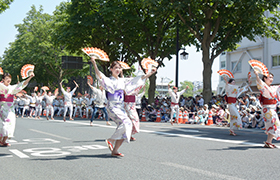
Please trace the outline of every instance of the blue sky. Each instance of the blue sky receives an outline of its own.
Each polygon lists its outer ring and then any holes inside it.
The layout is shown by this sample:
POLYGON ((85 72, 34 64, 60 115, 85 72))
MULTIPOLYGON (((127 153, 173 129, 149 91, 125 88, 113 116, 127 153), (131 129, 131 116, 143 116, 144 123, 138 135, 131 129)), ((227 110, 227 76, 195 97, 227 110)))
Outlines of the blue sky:
MULTIPOLYGON (((9 9, 8 9, 0 15, 0 22, 1 26, 0 31, 0 56, 2 56, 5 50, 5 49, 9 47, 9 43, 14 41, 17 31, 14 25, 17 24, 22 23, 22 21, 26 15, 26 13, 30 10, 32 5, 35 5, 38 10, 41 4, 42 5, 45 13, 49 13, 50 15, 54 11, 56 6, 63 2, 62 0, 14 0, 9 9)), ((202 81, 202 72, 203 68, 202 57, 201 52, 196 52, 195 47, 186 47, 186 51, 189 53, 189 57, 187 61, 179 60, 179 82, 184 80, 193 81, 202 81)), ((165 78, 165 77, 169 78, 173 80, 175 79, 175 56, 171 61, 165 60, 164 62, 166 66, 158 70, 157 77, 157 82, 160 82, 161 78, 165 78)), ((212 77, 212 89, 215 90, 218 84, 219 77, 217 72, 219 69, 219 60, 220 59, 216 58, 213 65, 212 72, 213 72, 212 77)))

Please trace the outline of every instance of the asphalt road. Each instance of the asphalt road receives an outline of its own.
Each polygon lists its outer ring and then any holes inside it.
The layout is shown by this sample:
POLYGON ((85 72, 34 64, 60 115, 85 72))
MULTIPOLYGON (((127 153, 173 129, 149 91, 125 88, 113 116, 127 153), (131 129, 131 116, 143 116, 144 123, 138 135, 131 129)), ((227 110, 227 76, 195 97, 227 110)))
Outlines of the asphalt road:
MULTIPOLYGON (((1 172, 0 179, 13 180, 18 179, 22 180, 37 179, 57 179, 61 180, 76 179, 148 179, 223 179, 280 179, 280 149, 268 149, 262 147, 266 137, 265 133, 261 130, 241 130, 237 132, 238 136, 234 137, 229 135, 228 128, 222 127, 180 124, 172 126, 168 123, 141 122, 141 132, 135 135, 136 141, 129 143, 124 143, 120 150, 125 156, 121 158, 117 157, 111 157, 110 152, 104 140, 111 136, 116 126, 113 121, 111 126, 107 126, 103 120, 95 120, 93 126, 89 126, 89 121, 82 119, 75 119, 75 121, 69 121, 63 122, 60 117, 53 121, 48 121, 44 118, 38 119, 17 118, 15 137, 10 140, 12 147, 0 147, 0 166, 1 172)), ((280 146, 280 142, 274 141, 277 146, 280 146)))

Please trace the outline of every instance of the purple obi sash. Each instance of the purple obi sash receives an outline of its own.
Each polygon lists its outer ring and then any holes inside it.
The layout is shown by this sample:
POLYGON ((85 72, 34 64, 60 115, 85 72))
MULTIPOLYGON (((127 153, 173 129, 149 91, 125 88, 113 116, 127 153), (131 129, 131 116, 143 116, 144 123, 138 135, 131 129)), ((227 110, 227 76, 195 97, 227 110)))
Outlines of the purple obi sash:
POLYGON ((124 100, 124 91, 122 90, 117 90, 113 93, 115 94, 112 94, 107 91, 106 92, 106 97, 108 101, 118 101, 123 102, 124 100))
POLYGON ((6 99, 4 95, 5 94, 0 94, 0 102, 13 102, 14 99, 14 95, 8 94, 6 99))

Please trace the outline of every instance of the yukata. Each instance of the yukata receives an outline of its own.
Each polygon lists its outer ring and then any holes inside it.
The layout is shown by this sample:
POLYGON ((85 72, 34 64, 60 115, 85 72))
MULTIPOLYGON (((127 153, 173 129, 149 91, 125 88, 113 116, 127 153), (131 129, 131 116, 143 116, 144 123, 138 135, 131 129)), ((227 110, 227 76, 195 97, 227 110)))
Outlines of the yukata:
MULTIPOLYGON (((130 94, 126 93, 124 99, 124 107, 129 118, 131 119, 132 123, 132 134, 134 134, 139 133, 140 127, 139 119, 139 115, 137 112, 136 108, 136 104, 139 104, 139 101, 141 104, 141 99, 145 92, 142 92, 142 93, 138 95, 139 91, 143 88, 143 86, 139 86, 139 87, 132 91, 130 94)), ((127 78, 127 80, 131 80, 131 78, 127 78)))
POLYGON ((259 90, 261 94, 260 97, 260 102, 262 106, 262 114, 264 121, 266 130, 266 134, 272 134, 276 140, 280 140, 280 125, 278 116, 276 112, 276 105, 278 100, 279 102, 280 92, 280 86, 269 86, 265 83, 262 80, 260 85, 257 81, 257 87, 259 90))
POLYGON ((186 89, 181 90, 183 91, 177 92, 178 93, 173 92, 171 88, 170 89, 169 87, 168 92, 171 97, 171 113, 170 111, 171 122, 174 120, 172 119, 175 111, 176 114, 175 121, 178 122, 177 119, 178 121, 179 115, 179 102, 180 96, 184 93, 186 89))
POLYGON ((14 95, 16 94, 26 87, 26 85, 24 85, 24 82, 21 82, 21 83, 14 85, 5 86, 3 83, 0 83, 0 118, 2 121, 2 127, 0 131, 0 137, 4 137, 7 136, 8 138, 13 137, 14 131, 15 130, 16 118, 13 101, 14 99, 14 95))
POLYGON ((42 103, 44 96, 37 96, 36 94, 35 98, 36 96, 36 102, 35 106, 36 104, 35 109, 35 117, 39 117, 41 115, 42 111, 42 103))
POLYGON ((64 116, 65 118, 68 110, 69 107, 70 111, 69 114, 69 118, 72 119, 73 110, 72 97, 77 88, 76 87, 70 92, 65 91, 62 87, 61 90, 64 96, 64 116))
POLYGON ((124 105, 124 89, 128 95, 129 94, 137 88, 144 85, 145 81, 145 79, 142 80, 142 76, 138 76, 128 81, 127 82, 125 78, 120 78, 116 79, 115 77, 111 76, 110 78, 106 77, 102 72, 100 77, 97 76, 98 81, 99 81, 101 86, 103 86, 106 91, 106 96, 108 101, 107 105, 107 109, 109 117, 116 123, 117 127, 113 135, 112 135, 110 139, 119 140, 123 139, 127 142, 129 142, 131 137, 132 127, 132 123, 125 110, 124 105))
POLYGON ((226 100, 228 105, 228 107, 230 114, 230 129, 233 130, 241 129, 242 127, 242 123, 240 115, 236 107, 236 102, 239 95, 244 92, 248 90, 247 89, 248 86, 241 88, 240 88, 236 85, 227 84, 225 89, 226 91, 227 96, 226 100))
POLYGON ((46 100, 46 117, 48 117, 49 113, 51 114, 51 118, 53 118, 54 113, 53 102, 56 97, 57 96, 52 95, 54 96, 45 95, 44 96, 46 100))
POLYGON ((93 110, 92 116, 90 121, 93 122, 93 120, 96 114, 98 109, 102 110, 105 116, 106 123, 107 122, 109 122, 108 118, 108 114, 105 106, 106 100, 106 94, 105 90, 101 91, 101 90, 94 87, 91 87, 92 90, 95 96, 96 96, 95 103, 94 112, 93 110))
POLYGON ((79 96, 77 99, 76 97, 76 105, 74 113, 74 117, 75 116, 77 111, 79 111, 79 114, 81 118, 82 116, 82 109, 81 108, 82 100, 79 96))

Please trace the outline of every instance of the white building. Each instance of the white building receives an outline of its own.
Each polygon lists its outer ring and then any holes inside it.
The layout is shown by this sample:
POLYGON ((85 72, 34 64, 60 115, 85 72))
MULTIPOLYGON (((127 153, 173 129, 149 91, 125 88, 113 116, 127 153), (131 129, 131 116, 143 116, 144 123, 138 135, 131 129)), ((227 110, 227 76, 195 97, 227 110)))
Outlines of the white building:
MULTIPOLYGON (((242 40, 239 44, 240 45, 235 51, 222 53, 220 57, 220 69, 225 69, 230 70, 233 74, 237 85, 241 85, 246 83, 247 79, 248 72, 251 72, 252 78, 251 77, 252 82, 251 89, 254 92, 258 92, 256 85, 256 78, 254 73, 248 62, 249 60, 253 59, 258 60, 264 63, 267 67, 269 71, 274 74, 274 79, 273 84, 280 84, 280 77, 279 79, 280 71, 280 42, 269 38, 256 37, 255 41, 250 41, 246 38, 242 40)), ((221 94, 225 86, 225 84, 222 77, 220 77, 219 82, 217 89, 217 94, 221 94)))

